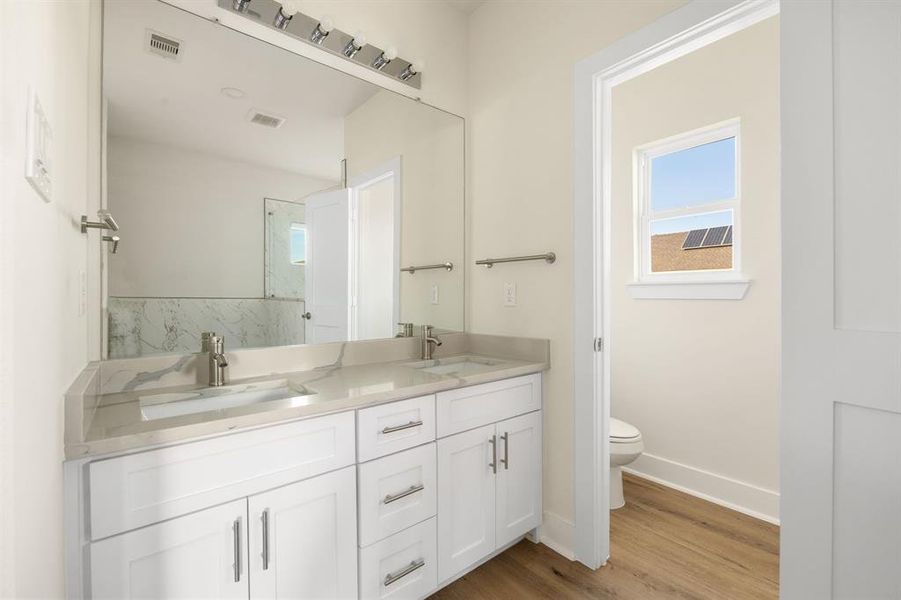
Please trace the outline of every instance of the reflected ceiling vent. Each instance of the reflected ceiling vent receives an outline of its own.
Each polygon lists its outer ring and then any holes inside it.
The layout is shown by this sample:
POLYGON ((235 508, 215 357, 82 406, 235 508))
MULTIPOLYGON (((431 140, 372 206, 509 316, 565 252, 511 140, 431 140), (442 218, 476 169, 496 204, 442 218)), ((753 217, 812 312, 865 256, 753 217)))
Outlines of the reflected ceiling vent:
POLYGON ((180 60, 182 47, 182 42, 173 38, 148 29, 145 38, 145 49, 151 53, 158 55, 171 60, 180 60))
POLYGON ((282 126, 286 119, 271 113, 267 113, 254 108, 250 110, 247 116, 248 120, 252 123, 271 128, 278 128, 282 126))

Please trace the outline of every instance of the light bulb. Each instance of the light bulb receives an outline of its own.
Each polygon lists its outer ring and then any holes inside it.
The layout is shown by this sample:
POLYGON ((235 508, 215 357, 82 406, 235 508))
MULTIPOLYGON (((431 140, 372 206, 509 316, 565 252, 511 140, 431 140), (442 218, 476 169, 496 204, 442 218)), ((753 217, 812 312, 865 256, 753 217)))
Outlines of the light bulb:
POLYGON ((389 61, 393 60, 397 57, 398 53, 396 48, 390 45, 383 53, 385 59, 389 61))
POLYGON ((425 70, 426 64, 425 60, 417 59, 412 62, 412 68, 415 73, 421 73, 425 70))
POLYGON ((281 3, 281 11, 285 16, 290 17, 299 12, 300 8, 300 2, 297 0, 283 0, 281 3))
POLYGON ((327 16, 323 16, 319 22, 319 27, 323 32, 327 34, 334 29, 334 23, 331 17, 327 16))
POLYGON ((358 30, 353 37, 353 43, 357 48, 361 48, 367 44, 367 38, 365 32, 358 30))

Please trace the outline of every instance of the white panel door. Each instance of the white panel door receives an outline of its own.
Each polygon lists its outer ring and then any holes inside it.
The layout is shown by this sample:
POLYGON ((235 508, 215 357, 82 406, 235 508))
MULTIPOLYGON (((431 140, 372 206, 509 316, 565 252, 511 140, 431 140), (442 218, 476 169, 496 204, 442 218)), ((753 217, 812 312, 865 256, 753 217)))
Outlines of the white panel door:
POLYGON ((350 467, 253 496, 249 498, 250 546, 250 594, 252 598, 274 598, 285 599, 304 598, 331 599, 356 598, 357 592, 356 467, 350 467))
POLYGON ((495 547, 495 481, 496 450, 492 440, 496 441, 494 424, 442 439, 437 442, 438 466, 438 550, 439 582, 443 582, 494 551, 495 547))
POLYGON ((307 247, 306 281, 307 309, 311 315, 306 332, 307 343, 321 343, 348 340, 350 313, 349 259, 350 233, 350 191, 345 189, 335 191, 321 192, 310 196, 305 200, 308 238, 307 247))
POLYGON ((105 539, 91 544, 91 586, 93 598, 124 599, 235 599, 248 597, 246 532, 247 502, 243 499, 105 539))
POLYGON ((496 497, 496 547, 503 547, 539 525, 542 519, 541 500, 541 412, 534 412, 498 423, 496 427, 498 440, 498 467, 496 497))
POLYGON ((786 598, 898 598, 901 590, 901 433, 901 137, 901 2, 897 0, 825 0, 817 2, 782 2, 782 92, 783 352, 781 535, 781 595, 786 598))

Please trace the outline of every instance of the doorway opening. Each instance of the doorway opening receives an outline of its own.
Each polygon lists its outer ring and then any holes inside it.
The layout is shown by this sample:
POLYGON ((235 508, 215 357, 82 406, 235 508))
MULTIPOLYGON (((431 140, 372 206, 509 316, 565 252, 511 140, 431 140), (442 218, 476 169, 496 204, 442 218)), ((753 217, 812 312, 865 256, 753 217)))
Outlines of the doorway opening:
MULTIPOLYGON (((622 469, 644 481, 673 488, 769 522, 778 522, 778 396, 780 273, 779 182, 778 1, 750 1, 728 5, 693 2, 578 64, 576 72, 576 130, 574 342, 575 520, 573 547, 576 560, 597 569, 611 556, 611 509, 622 502, 615 492, 622 469)), ((629 483, 624 504, 629 507, 629 483)))

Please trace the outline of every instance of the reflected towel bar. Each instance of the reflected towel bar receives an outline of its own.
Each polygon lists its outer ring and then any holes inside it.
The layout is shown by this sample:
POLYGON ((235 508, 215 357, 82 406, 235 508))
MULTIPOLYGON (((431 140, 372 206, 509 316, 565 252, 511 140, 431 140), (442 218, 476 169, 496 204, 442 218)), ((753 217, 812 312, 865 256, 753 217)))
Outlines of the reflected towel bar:
POLYGON ((475 265, 484 265, 488 268, 491 268, 494 264, 498 263, 519 262, 524 261, 543 260, 550 264, 554 263, 556 260, 556 255, 553 251, 543 254, 522 256, 505 258, 488 258, 476 261, 475 265))
POLYGON ((444 262, 446 263, 429 265, 413 266, 405 267, 400 269, 401 272, 408 272, 412 274, 419 270, 444 269, 448 271, 452 271, 454 267, 453 263, 449 262, 444 262))

